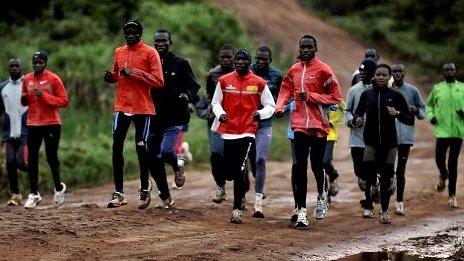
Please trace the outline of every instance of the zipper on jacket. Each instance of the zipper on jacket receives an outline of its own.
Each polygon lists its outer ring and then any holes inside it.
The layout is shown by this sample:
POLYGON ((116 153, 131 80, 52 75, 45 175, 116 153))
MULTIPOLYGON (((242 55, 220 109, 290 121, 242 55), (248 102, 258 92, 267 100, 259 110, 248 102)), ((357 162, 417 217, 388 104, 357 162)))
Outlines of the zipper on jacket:
POLYGON ((380 119, 381 114, 380 111, 380 91, 379 89, 378 96, 378 122, 379 138, 379 144, 382 144, 381 132, 380 119))
MULTIPOLYGON (((133 108, 132 95, 132 91, 130 91, 129 94, 129 100, 131 103, 130 108, 130 112, 128 113, 132 114, 133 112, 133 108)), ((125 67, 128 67, 126 66, 130 65, 131 56, 132 54, 132 50, 129 50, 129 57, 127 62, 126 63, 125 67)), ((126 75, 125 77, 127 77, 126 75)))
MULTIPOLYGON (((304 66, 301 81, 301 91, 304 92, 305 92, 304 87, 304 79, 306 71, 306 63, 304 63, 304 66)), ((306 121, 305 128, 308 129, 309 125, 309 117, 307 105, 305 100, 304 103, 303 101, 305 109, 306 117, 306 121)))

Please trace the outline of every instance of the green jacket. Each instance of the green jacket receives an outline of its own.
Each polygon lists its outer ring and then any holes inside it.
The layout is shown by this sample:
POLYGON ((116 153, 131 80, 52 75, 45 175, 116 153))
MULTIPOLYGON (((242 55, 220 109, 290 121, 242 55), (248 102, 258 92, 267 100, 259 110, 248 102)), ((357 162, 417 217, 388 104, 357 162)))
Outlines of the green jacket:
POLYGON ((426 110, 428 119, 436 118, 437 122, 435 126, 435 136, 438 138, 452 138, 450 137, 460 138, 464 138, 464 118, 457 114, 456 111, 460 110, 464 110, 464 83, 457 81, 453 83, 440 82, 434 86, 427 100, 426 110))

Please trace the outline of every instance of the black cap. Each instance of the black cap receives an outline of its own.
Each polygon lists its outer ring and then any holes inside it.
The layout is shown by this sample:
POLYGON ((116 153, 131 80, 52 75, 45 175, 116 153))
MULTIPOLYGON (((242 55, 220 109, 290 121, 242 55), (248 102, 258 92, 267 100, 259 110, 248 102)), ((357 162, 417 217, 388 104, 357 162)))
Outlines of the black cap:
POLYGON ((240 54, 244 55, 247 60, 251 63, 251 56, 247 49, 242 48, 238 50, 237 50, 235 54, 234 59, 236 58, 238 54, 240 54))
POLYGON ((123 31, 126 32, 129 28, 133 28, 137 30, 141 35, 143 31, 143 28, 140 22, 136 20, 131 20, 127 22, 126 22, 123 27, 123 31))
POLYGON ((364 59, 359 68, 361 70, 365 70, 363 71, 369 72, 373 74, 376 68, 377 64, 376 62, 371 59, 364 59))
POLYGON ((46 53, 42 51, 38 51, 34 53, 32 59, 37 58, 42 60, 46 62, 48 61, 48 58, 46 53))

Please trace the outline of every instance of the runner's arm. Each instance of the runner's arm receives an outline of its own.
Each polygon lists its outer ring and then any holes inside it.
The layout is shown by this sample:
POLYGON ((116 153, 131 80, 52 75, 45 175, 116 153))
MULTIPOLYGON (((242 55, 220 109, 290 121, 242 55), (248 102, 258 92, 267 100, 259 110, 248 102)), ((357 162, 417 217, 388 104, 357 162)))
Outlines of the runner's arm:
POLYGON ((275 110, 275 104, 274 99, 267 85, 265 85, 264 89, 261 95, 260 100, 263 107, 262 109, 258 110, 259 116, 260 114, 260 119, 266 119, 270 118, 273 114, 275 110))

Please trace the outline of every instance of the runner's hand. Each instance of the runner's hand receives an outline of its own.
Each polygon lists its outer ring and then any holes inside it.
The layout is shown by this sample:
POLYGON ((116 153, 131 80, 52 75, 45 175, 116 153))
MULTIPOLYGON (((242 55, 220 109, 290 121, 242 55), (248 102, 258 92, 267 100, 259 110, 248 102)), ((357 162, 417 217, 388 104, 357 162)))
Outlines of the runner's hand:
POLYGON ((394 116, 398 115, 398 111, 393 107, 390 106, 386 106, 389 114, 390 116, 394 116))
POLYGON ((356 118, 355 122, 355 126, 359 128, 363 126, 364 124, 364 119, 363 117, 359 117, 357 118, 356 118))
POLYGON ((436 125, 437 124, 437 120, 436 117, 432 117, 430 121, 430 122, 432 125, 436 125))
POLYGON ((276 111, 275 113, 275 117, 278 118, 282 118, 284 114, 284 112, 282 111, 276 111))
POLYGON ((255 111, 257 112, 255 112, 252 114, 253 120, 258 121, 260 120, 260 116, 259 112, 255 111))
POLYGON ((413 115, 418 115, 419 113, 419 109, 413 106, 410 106, 410 109, 411 113, 415 114, 413 115))
POLYGON ((223 123, 227 121, 227 115, 225 114, 221 114, 219 117, 219 122, 223 123))
POLYGON ((299 94, 298 92, 298 97, 301 101, 305 101, 306 103, 307 97, 307 93, 305 92, 300 92, 299 94))
POLYGON ((43 92, 42 90, 38 89, 34 89, 34 93, 37 97, 41 97, 43 92))
POLYGON ((105 82, 111 83, 114 82, 113 76, 111 72, 107 69, 105 69, 105 72, 103 76, 105 82))
POLYGON ((131 72, 131 68, 127 67, 125 67, 121 69, 120 74, 123 75, 129 75, 131 72))

